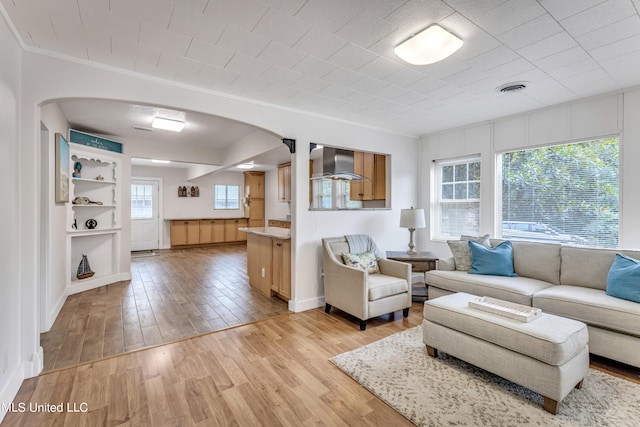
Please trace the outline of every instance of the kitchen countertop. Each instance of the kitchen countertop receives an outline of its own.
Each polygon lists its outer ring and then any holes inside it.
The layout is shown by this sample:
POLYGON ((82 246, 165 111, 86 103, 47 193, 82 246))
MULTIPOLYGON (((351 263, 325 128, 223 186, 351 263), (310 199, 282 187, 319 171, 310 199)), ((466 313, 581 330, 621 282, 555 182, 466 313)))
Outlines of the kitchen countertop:
POLYGON ((237 230, 252 234, 281 239, 290 239, 290 230, 286 228, 276 227, 253 227, 245 228, 241 227, 237 230))

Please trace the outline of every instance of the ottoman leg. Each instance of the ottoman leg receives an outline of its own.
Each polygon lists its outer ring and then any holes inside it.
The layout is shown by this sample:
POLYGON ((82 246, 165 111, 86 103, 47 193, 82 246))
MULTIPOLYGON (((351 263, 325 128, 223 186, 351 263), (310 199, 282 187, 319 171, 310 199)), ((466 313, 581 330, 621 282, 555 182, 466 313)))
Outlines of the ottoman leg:
POLYGON ((428 345, 426 345, 427 352, 430 357, 437 358, 438 352, 438 350, 428 345))
POLYGON ((552 414, 556 415, 558 411, 560 402, 557 401, 549 398, 545 396, 544 398, 544 402, 543 406, 546 411, 552 414))
POLYGON ((581 389, 583 384, 584 379, 582 380, 576 384, 575 388, 577 389, 581 389))

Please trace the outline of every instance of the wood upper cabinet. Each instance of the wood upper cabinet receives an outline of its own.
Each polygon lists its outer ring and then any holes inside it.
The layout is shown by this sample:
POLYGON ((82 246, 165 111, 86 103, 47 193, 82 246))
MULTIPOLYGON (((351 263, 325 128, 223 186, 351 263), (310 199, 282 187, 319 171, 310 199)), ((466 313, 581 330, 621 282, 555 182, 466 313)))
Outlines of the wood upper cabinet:
POLYGON ((264 186, 265 180, 265 176, 264 172, 244 172, 245 182, 245 194, 253 198, 260 198, 264 199, 265 195, 264 186))
POLYGON ((248 227, 264 227, 265 223, 264 194, 264 188, 265 176, 264 172, 244 172, 245 182, 245 195, 247 198, 248 205, 245 210, 245 216, 248 216, 249 220, 248 227))
POLYGON ((171 245, 174 246, 198 244, 200 241, 199 220, 175 220, 171 222, 171 245))
POLYGON ((367 178, 366 180, 352 181, 350 185, 350 195, 352 200, 360 200, 364 201, 373 200, 382 200, 386 199, 386 156, 378 154, 354 151, 354 173, 367 178))
POLYGON ((291 164, 287 163, 278 166, 278 202, 291 202, 291 164))

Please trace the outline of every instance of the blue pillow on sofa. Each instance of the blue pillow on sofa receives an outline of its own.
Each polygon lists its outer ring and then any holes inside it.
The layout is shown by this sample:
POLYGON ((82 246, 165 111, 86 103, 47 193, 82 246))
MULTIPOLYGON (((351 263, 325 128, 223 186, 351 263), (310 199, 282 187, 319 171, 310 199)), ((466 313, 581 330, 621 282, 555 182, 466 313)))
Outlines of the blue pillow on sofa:
POLYGON ((636 302, 640 302, 640 261, 634 259, 617 253, 616 257, 608 273, 607 280, 606 294, 615 297, 636 302))
POLYGON ((512 245, 510 241, 506 241, 493 248, 487 248, 482 245, 472 241, 468 241, 471 252, 471 260, 472 268, 469 273, 474 274, 493 275, 513 277, 517 276, 515 273, 513 265, 513 256, 512 245))

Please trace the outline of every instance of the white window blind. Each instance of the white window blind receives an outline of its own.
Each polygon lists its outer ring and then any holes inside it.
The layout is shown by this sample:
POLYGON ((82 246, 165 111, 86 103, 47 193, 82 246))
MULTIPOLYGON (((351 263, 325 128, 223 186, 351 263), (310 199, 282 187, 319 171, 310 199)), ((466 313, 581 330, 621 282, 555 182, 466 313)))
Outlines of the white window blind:
POLYGON ((606 247, 618 247, 619 165, 619 137, 609 138, 505 153, 501 155, 502 189, 502 215, 501 228, 503 238, 606 247))
POLYGON ((479 234, 480 190, 480 159, 476 157, 464 159, 436 161, 436 202, 434 234, 437 239, 458 239, 462 234, 473 235, 479 234))
POLYGON ((226 185, 214 184, 214 209, 239 209, 240 186, 236 185, 226 185))

